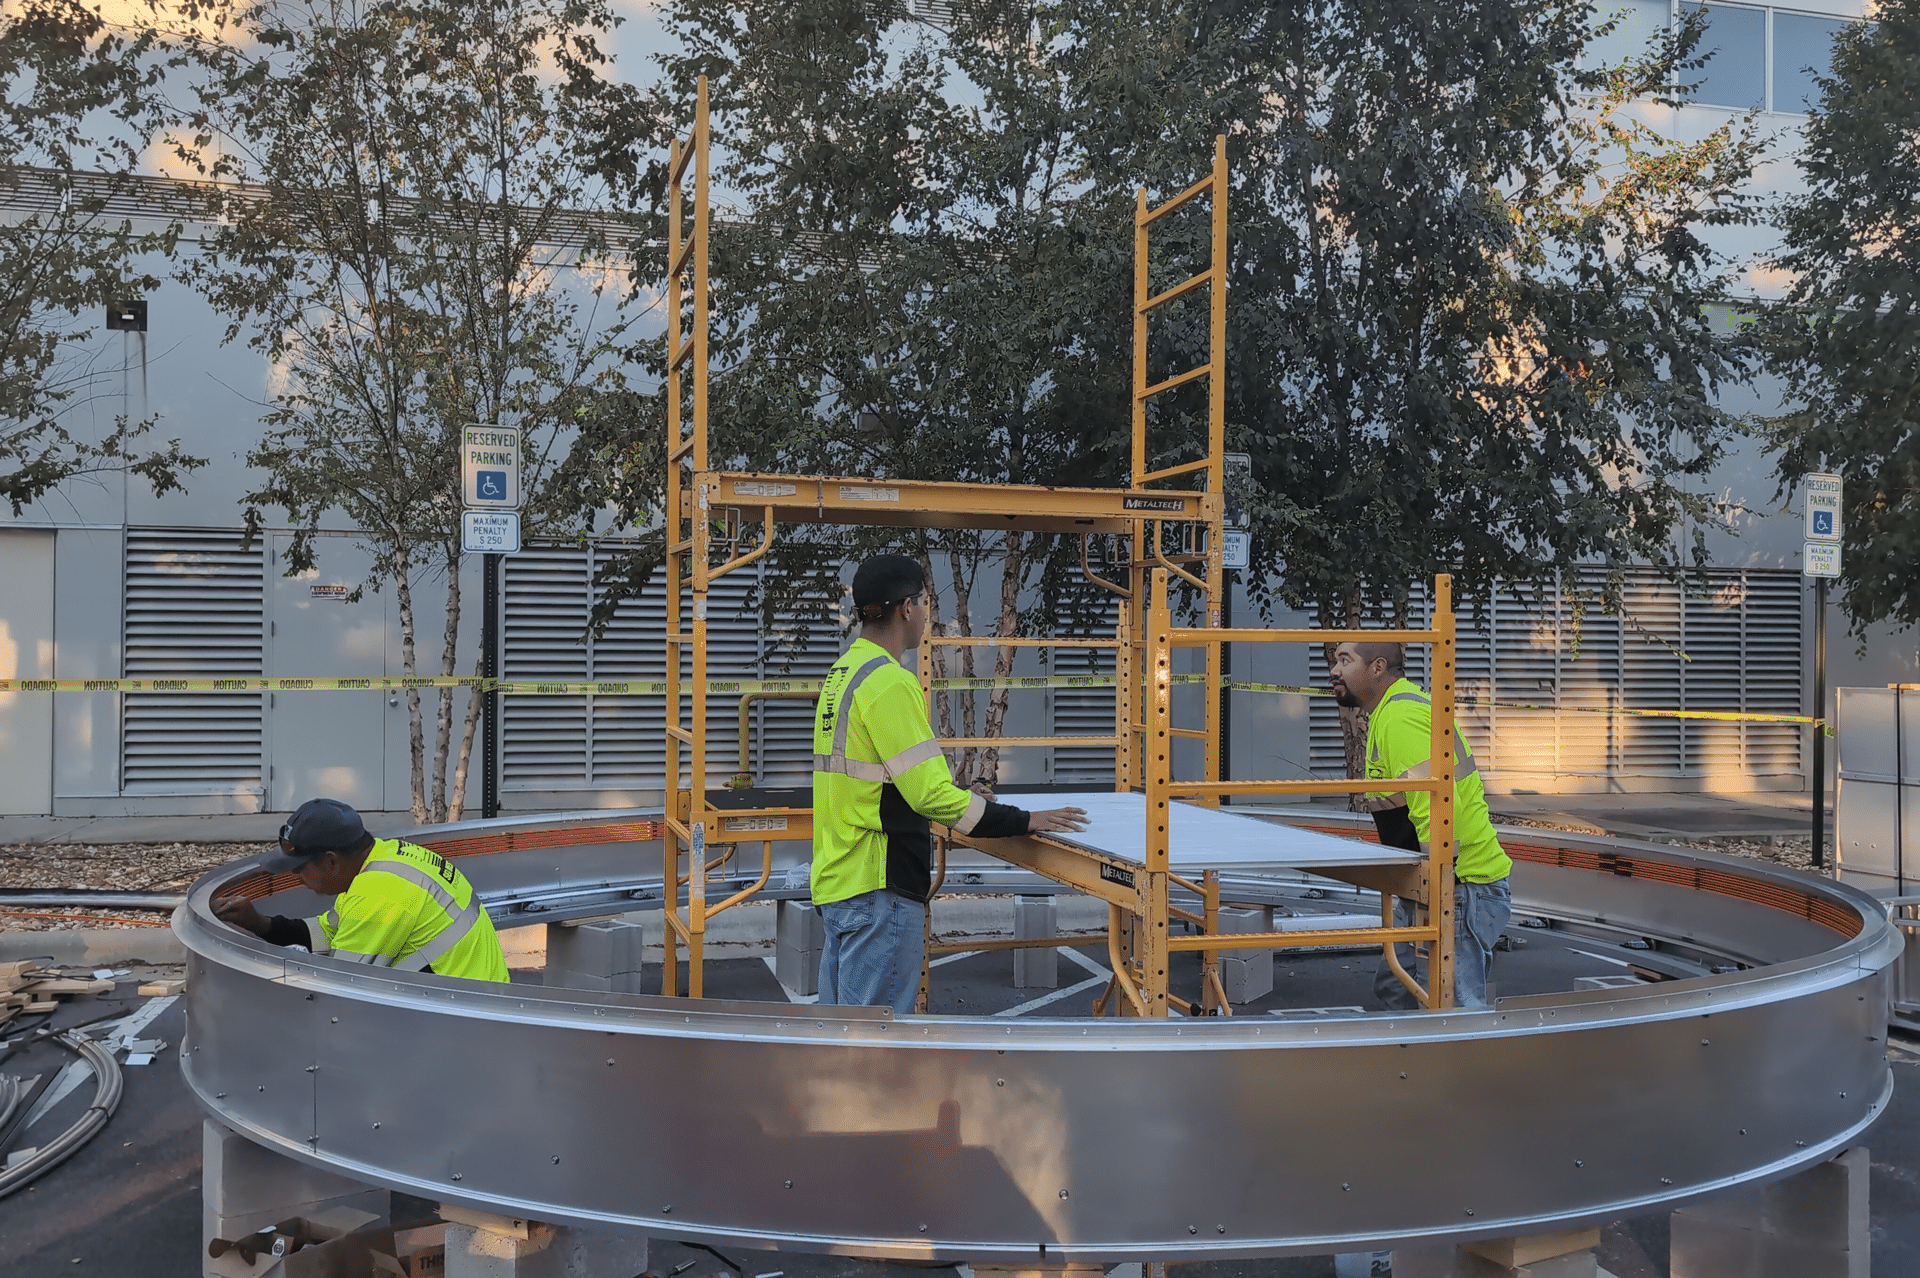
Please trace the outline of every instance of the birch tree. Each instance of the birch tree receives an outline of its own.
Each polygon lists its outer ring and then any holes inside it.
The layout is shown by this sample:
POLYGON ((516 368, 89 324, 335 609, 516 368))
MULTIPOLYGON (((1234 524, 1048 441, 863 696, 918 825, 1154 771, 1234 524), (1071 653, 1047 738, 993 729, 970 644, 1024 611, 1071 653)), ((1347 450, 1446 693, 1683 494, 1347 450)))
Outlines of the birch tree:
MULTIPOLYGON (((269 356, 277 369, 264 437, 248 458, 265 476, 247 500, 251 531, 281 509, 295 531, 287 571, 309 568, 322 519, 344 515, 373 555, 373 584, 394 589, 404 674, 457 675, 463 614, 458 440, 465 424, 516 426, 525 433, 526 534, 555 529, 547 483, 581 418, 619 387, 626 280, 615 264, 621 224, 605 212, 633 174, 626 130, 639 117, 631 91, 611 81, 600 44, 614 20, 598 0, 369 0, 267 0, 231 10, 232 40, 206 46, 195 133, 180 142, 181 155, 230 187, 219 226, 184 273, 228 319, 227 340, 246 340, 269 356), (437 635, 418 633, 421 589, 444 590, 444 624, 437 635)), ((471 689, 457 727, 455 688, 439 690, 430 737, 419 690, 408 690, 413 815, 424 822, 461 818, 482 698, 471 689)))

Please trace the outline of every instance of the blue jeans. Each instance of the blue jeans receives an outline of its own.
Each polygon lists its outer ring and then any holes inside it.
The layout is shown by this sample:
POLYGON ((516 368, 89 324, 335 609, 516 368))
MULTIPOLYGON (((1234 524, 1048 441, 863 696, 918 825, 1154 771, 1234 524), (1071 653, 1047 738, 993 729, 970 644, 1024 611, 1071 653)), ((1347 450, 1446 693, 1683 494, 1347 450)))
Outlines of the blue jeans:
MULTIPOLYGON (((1456 1008, 1488 1007, 1486 988, 1493 947, 1511 918, 1509 879, 1483 884, 1460 882, 1455 883, 1455 960, 1454 1001, 1456 1008)), ((1413 1010, 1421 1004, 1389 968, 1383 956, 1374 984, 1375 997, 1387 1011, 1413 1010)), ((1425 963, 1415 966, 1414 946, 1405 944, 1394 947, 1401 965, 1418 980, 1425 980, 1425 963)), ((1413 903, 1401 898, 1396 903, 1396 922, 1401 926, 1413 925, 1413 903)))
POLYGON ((900 1015, 915 1011, 925 944, 926 904, 883 889, 820 906, 825 936, 818 981, 819 1005, 890 1006, 900 1015))

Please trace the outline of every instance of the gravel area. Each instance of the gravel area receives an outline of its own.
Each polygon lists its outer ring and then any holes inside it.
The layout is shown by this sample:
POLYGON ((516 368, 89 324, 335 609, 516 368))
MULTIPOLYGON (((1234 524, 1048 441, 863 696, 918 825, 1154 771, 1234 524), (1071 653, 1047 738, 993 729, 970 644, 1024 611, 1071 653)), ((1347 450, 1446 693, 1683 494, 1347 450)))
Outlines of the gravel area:
MULTIPOLYGON (((1764 841, 1724 838, 1668 841, 1674 846, 1769 862, 1783 867, 1814 873, 1811 858, 1812 841, 1810 836, 1806 838, 1787 838, 1764 841)), ((1828 851, 1829 859, 1833 850, 1830 844, 1828 851)))
POLYGON ((78 844, 51 843, 0 846, 0 887, 48 889, 94 889, 136 891, 182 891, 211 868, 259 851, 260 843, 78 844))
MULTIPOLYGON (((0 846, 0 887, 51 890, 74 889, 168 892, 182 892, 208 870, 260 850, 260 843, 80 844, 48 843, 0 846)), ((38 931, 74 928, 97 929, 130 929, 167 923, 168 915, 163 911, 114 909, 101 907, 10 907, 0 901, 0 931, 38 931)))

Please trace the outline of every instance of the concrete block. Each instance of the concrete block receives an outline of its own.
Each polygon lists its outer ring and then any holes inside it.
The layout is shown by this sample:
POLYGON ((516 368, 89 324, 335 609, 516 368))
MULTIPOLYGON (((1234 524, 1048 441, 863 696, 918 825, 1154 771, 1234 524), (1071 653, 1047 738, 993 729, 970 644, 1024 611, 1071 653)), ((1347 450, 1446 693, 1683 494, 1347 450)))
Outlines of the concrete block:
POLYGON ((578 924, 550 924, 547 928, 547 946, 544 982, 548 986, 595 991, 640 993, 644 951, 644 931, 641 923, 623 918, 613 918, 578 924))
POLYGON ((775 975, 784 988, 799 996, 809 996, 818 994, 818 977, 821 954, 824 946, 824 924, 818 911, 806 901, 782 900, 777 903, 775 926, 775 975))
POLYGON ((547 1225, 537 1222, 488 1217, 484 1214, 445 1203, 441 1214, 447 1218, 444 1278, 617 1278, 640 1274, 647 1266, 647 1239, 644 1234, 547 1225))
MULTIPOLYGON (((1058 987, 1058 953, 1055 947, 1019 949, 1013 950, 1013 986, 1018 989, 1053 989, 1058 987)), ((1050 938, 1057 935, 1057 918, 1054 896, 1049 895, 1016 895, 1014 899, 1014 934, 1016 939, 1050 938)))
MULTIPOLYGON (((1273 989, 1273 951, 1269 949, 1221 951, 1221 982, 1230 1004, 1245 1004, 1269 995, 1273 989)), ((1272 907, 1224 907, 1218 912, 1221 933, 1265 932, 1274 930, 1272 907)))
POLYGON ((1870 1278, 1868 1203, 1869 1154, 1865 1147, 1856 1147, 1829 1161, 1768 1185, 1721 1194, 1672 1213, 1671 1278, 1714 1278, 1735 1272, 1749 1278, 1870 1278))
POLYGON ((1602 1278, 1605 1271, 1599 1269, 1593 1248, 1597 1243, 1597 1230, 1582 1230, 1569 1233, 1476 1241, 1455 1247, 1444 1244, 1425 1244, 1393 1250, 1390 1271, 1394 1278, 1602 1278), (1557 1254, 1550 1254, 1555 1247, 1566 1249, 1557 1254), (1520 1263, 1505 1263, 1510 1258, 1520 1263))
POLYGON ((218 1258, 207 1257, 204 1245, 217 1237, 232 1241, 294 1217, 329 1226, 343 1233, 389 1216, 391 1193, 293 1160, 256 1144, 214 1120, 203 1120, 202 1195, 203 1199, 203 1273, 210 1278, 234 1278, 255 1270, 232 1251, 218 1258))

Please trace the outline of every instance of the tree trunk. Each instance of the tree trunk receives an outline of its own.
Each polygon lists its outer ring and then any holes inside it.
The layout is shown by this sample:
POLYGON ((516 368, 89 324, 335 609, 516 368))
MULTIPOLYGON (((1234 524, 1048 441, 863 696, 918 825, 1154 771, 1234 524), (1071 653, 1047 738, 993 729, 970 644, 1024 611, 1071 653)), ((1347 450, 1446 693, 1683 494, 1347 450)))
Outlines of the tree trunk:
MULTIPOLYGON (((417 675, 417 659, 415 625, 410 575, 411 571, 410 549, 403 540, 397 539, 394 557, 394 577, 401 629, 403 674, 410 678, 417 675)), ((418 688, 406 689, 409 720, 409 730, 411 798, 410 808, 414 821, 424 824, 429 821, 424 760, 423 722, 418 688)))
MULTIPOLYGON (((473 751, 484 704, 484 695, 477 685, 471 689, 454 776, 453 790, 449 799, 447 820, 454 822, 462 820, 473 751)), ((476 676, 481 675, 484 658, 477 658, 474 670, 476 676)))
MULTIPOLYGON (((972 636, 970 606, 970 588, 963 565, 964 558, 957 543, 959 539, 955 537, 949 544, 949 569, 955 595, 954 620, 959 635, 972 636)), ((964 787, 972 783, 979 754, 977 748, 969 746, 961 750, 954 769, 956 783, 964 787)), ((959 694, 961 713, 961 735, 968 737, 976 736, 975 698, 971 690, 959 694)), ((970 645, 958 648, 962 676, 969 679, 975 676, 974 650, 970 645)))
MULTIPOLYGON (((1024 553, 1026 546, 1024 535, 1018 532, 1008 532, 1006 538, 1000 596, 1000 607, 995 633, 999 637, 1012 637, 1017 633, 1019 592, 1025 573, 1024 553)), ((990 697, 985 736, 992 737, 1003 735, 1010 689, 1004 686, 994 689, 990 697)), ((995 676, 1004 680, 1012 674, 1018 648, 1004 644, 996 649, 995 676)), ((990 786, 998 782, 999 749, 989 748, 983 754, 980 775, 990 786)))
MULTIPOLYGON (((439 690, 431 797, 432 819, 435 823, 449 821, 449 809, 447 765, 451 746, 454 688, 446 687, 439 690)), ((455 674, 457 666, 457 644, 461 610, 460 555, 458 543, 447 543, 444 558, 447 571, 447 597, 440 674, 449 677, 455 674)))
MULTIPOLYGON (((927 585, 929 614, 928 623, 930 633, 937 636, 945 634, 940 617, 939 596, 935 587, 930 556, 923 537, 920 542, 917 556, 927 585)), ((948 694, 939 692, 932 699, 935 721, 936 735, 942 738, 953 736, 951 706, 948 694)), ((929 674, 934 679, 945 679, 947 672, 947 648, 935 645, 931 650, 931 667, 929 674)))

